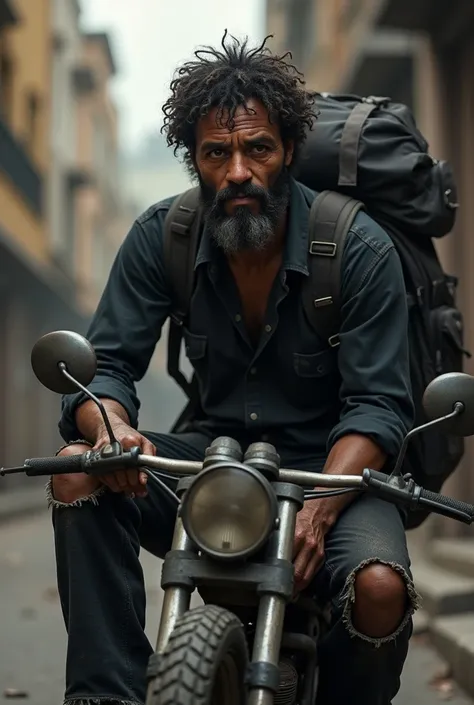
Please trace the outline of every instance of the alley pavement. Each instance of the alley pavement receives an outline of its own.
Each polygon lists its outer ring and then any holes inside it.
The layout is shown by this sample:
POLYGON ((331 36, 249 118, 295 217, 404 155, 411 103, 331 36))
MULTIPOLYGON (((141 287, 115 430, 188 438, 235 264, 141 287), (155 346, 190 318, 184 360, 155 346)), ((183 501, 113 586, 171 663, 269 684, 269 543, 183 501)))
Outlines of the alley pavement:
MULTIPOLYGON (((62 700, 66 639, 56 587, 51 523, 49 514, 44 512, 37 515, 0 524, 0 704, 13 702, 28 705, 60 705, 62 700)), ((453 705, 474 705, 452 682, 444 671, 443 664, 431 648, 425 637, 420 636, 413 639, 403 677, 402 688, 393 705, 431 705, 448 701, 453 705)), ((142 559, 147 582, 148 606, 147 632, 152 642, 155 641, 161 596, 159 587, 160 563, 144 552, 142 559)))

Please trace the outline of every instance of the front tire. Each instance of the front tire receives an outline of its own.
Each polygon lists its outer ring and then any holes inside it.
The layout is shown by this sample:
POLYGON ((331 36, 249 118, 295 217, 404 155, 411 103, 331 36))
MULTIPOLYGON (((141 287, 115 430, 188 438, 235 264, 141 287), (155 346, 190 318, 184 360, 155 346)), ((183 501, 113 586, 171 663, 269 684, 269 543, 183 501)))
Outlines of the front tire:
POLYGON ((179 619, 159 660, 158 674, 152 687, 152 705, 245 705, 247 700, 247 689, 244 683, 248 659, 248 654, 246 640, 242 625, 236 616, 229 611, 213 605, 204 605, 189 611, 179 619))

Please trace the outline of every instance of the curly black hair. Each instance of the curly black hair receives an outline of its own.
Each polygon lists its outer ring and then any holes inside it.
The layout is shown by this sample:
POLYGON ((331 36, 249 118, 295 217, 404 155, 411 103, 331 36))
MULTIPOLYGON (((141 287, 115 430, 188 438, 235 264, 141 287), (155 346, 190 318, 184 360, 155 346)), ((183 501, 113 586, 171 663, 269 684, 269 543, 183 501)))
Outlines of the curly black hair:
POLYGON ((247 38, 241 42, 231 35, 232 43, 226 43, 227 33, 226 29, 221 44, 223 51, 207 46, 194 52, 196 59, 186 63, 177 70, 177 75, 170 84, 171 95, 163 107, 164 119, 162 130, 166 135, 168 146, 174 148, 174 153, 184 149, 184 161, 190 173, 194 173, 193 160, 196 144, 196 126, 199 119, 217 107, 217 122, 221 125, 233 129, 236 109, 252 98, 260 100, 267 110, 270 120, 279 123, 283 142, 293 139, 296 154, 306 137, 307 129, 311 129, 317 116, 314 106, 314 98, 304 88, 305 81, 300 71, 287 60, 292 58, 290 51, 281 56, 273 55, 266 45, 270 34, 258 48, 249 48, 247 38))

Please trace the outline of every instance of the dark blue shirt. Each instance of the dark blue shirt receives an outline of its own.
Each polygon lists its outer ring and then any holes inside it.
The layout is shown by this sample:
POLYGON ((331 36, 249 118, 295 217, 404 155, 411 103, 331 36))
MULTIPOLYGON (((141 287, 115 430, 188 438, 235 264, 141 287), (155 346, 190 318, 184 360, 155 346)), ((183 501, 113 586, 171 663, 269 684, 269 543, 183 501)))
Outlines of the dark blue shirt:
MULTIPOLYGON (((354 433, 369 436, 393 459, 414 419, 410 384, 407 329, 408 317, 404 283, 400 260, 388 235, 364 211, 358 214, 347 238, 342 258, 340 347, 333 349, 316 336, 306 319, 300 294, 302 281, 309 276, 307 258, 309 208, 316 194, 294 180, 291 186, 289 223, 282 265, 271 292, 260 340, 256 347, 250 340, 244 325, 238 291, 224 256, 214 245, 209 233, 204 229, 196 260, 196 283, 185 333, 186 353, 196 372, 205 419, 199 424, 211 435, 225 434, 249 440, 267 440, 305 457, 322 458, 341 437, 354 433)), ((170 309, 170 290, 163 262, 163 226, 172 198, 153 206, 137 219, 117 254, 110 276, 87 336, 97 353, 98 373, 90 388, 97 396, 114 399, 126 409, 133 426, 137 427, 139 406, 134 384, 144 376, 170 309)), ((65 396, 59 430, 66 441, 81 437, 75 423, 75 409, 85 399, 83 394, 65 396)))

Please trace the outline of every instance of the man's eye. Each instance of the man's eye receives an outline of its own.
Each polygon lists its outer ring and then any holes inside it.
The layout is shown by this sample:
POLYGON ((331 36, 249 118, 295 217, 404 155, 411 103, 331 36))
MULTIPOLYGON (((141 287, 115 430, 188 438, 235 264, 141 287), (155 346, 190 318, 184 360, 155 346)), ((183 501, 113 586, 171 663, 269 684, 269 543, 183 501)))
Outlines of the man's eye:
POLYGON ((263 154, 267 152, 268 151, 268 147, 265 145, 255 145, 252 147, 252 151, 255 153, 259 154, 263 154))
POLYGON ((224 150, 220 149, 215 149, 209 152, 209 156, 216 158, 221 158, 224 154, 224 150))

